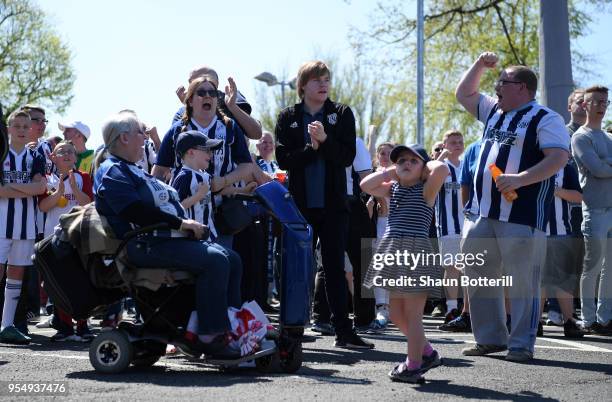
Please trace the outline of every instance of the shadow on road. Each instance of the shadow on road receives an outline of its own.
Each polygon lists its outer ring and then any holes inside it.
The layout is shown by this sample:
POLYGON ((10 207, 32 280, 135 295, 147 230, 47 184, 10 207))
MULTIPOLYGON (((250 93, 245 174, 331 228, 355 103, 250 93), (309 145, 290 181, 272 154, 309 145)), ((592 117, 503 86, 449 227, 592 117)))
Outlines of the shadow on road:
POLYGON ((460 384, 454 384, 447 380, 427 380, 425 384, 420 386, 414 387, 413 390, 418 392, 436 394, 436 398, 441 394, 445 394, 451 396, 460 396, 462 399, 495 400, 530 401, 538 400, 539 401, 557 401, 557 399, 545 397, 535 392, 525 391, 518 393, 508 393, 489 389, 460 384))

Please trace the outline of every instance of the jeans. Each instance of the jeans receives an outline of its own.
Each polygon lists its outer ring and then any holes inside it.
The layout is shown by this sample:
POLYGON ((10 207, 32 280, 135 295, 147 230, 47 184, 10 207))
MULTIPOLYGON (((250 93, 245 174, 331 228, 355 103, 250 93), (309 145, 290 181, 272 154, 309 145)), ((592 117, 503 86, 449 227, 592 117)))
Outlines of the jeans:
POLYGON ((240 287, 242 272, 242 264, 240 258, 234 251, 225 248, 215 243, 182 238, 164 238, 144 237, 131 240, 127 247, 128 258, 134 265, 143 267, 187 271, 193 273, 196 277, 196 307, 198 319, 198 335, 211 335, 221 333, 231 329, 228 314, 228 307, 239 308, 241 304, 240 287))
POLYGON ((585 253, 583 265, 583 270, 580 281, 582 317, 585 325, 591 325, 597 321, 604 325, 612 319, 612 273, 610 269, 612 265, 612 207, 606 208, 589 209, 584 206, 582 228, 585 245, 585 253), (595 302, 597 282, 599 276, 599 287, 597 296, 598 302, 596 307, 595 302))

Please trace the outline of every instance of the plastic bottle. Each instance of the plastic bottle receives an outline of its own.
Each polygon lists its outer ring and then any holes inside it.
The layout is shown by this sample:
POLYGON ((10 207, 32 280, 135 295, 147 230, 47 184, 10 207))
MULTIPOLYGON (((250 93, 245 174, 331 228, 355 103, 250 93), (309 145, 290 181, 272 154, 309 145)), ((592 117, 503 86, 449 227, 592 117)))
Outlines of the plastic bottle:
MULTIPOLYGON (((494 164, 496 163, 493 163, 489 165, 489 169, 495 182, 497 182, 497 179, 499 175, 503 174, 503 172, 494 164)), ((504 192, 503 195, 506 200, 506 201, 511 202, 518 198, 518 194, 513 190, 509 190, 511 191, 504 192)))

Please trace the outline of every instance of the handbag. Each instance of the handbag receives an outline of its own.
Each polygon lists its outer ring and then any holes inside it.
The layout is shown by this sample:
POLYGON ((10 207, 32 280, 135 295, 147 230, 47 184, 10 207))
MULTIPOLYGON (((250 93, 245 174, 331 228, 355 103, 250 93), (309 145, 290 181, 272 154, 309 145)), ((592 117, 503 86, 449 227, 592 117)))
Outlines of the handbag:
POLYGON ((221 205, 216 206, 214 214, 214 224, 219 234, 228 235, 233 235, 240 232, 252 223, 252 217, 247 208, 241 200, 234 198, 226 198, 224 197, 221 205))

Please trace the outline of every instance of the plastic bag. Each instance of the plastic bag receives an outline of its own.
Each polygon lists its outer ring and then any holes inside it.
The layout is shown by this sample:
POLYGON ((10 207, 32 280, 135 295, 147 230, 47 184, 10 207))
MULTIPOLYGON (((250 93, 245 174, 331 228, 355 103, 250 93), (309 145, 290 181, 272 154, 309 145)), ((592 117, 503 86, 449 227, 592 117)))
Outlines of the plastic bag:
POLYGON ((258 304, 254 300, 243 304, 240 309, 229 307, 228 314, 231 326, 231 333, 232 339, 228 346, 240 351, 242 357, 255 352, 259 349, 261 341, 265 338, 270 322, 265 314, 258 304))

